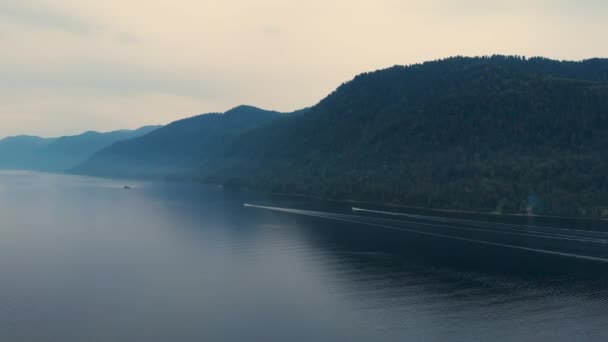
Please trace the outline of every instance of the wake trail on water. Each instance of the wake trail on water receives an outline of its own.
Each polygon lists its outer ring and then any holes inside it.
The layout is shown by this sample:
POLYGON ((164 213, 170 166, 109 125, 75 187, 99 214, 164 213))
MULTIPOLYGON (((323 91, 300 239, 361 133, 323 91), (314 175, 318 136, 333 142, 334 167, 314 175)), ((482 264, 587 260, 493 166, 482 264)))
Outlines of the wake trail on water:
POLYGON ((516 230, 505 228, 497 229, 496 227, 482 226, 490 229, 465 227, 415 221, 396 220, 390 219, 362 216, 341 214, 324 212, 320 212, 283 208, 279 208, 277 209, 290 210, 296 213, 305 213, 319 215, 322 217, 328 217, 328 216, 347 219, 388 222, 395 223, 431 227, 455 230, 463 230, 479 232, 485 232, 495 234, 528 237, 556 240, 581 242, 608 245, 608 240, 582 236, 576 236, 560 234, 550 234, 542 232, 526 231, 516 230))
POLYGON ((352 210, 356 212, 361 212, 374 213, 395 216, 401 216, 424 220, 429 220, 454 223, 462 223, 476 225, 484 224, 484 228, 489 224, 494 226, 509 227, 516 229, 528 231, 527 228, 569 232, 577 232, 586 234, 608 236, 608 232, 589 230, 585 230, 570 228, 562 228, 545 226, 531 225, 512 224, 486 221, 482 221, 462 219, 451 218, 413 214, 365 209, 352 207, 352 210))
MULTIPOLYGON (((468 224, 468 226, 479 227, 476 228, 426 223, 418 221, 410 221, 389 219, 363 216, 341 215, 361 219, 389 222, 418 225, 451 229, 456 229, 483 232, 488 232, 496 234, 522 236, 558 240, 563 240, 601 244, 608 244, 608 240, 604 239, 599 239, 591 237, 551 233, 526 230, 521 230, 506 228, 499 228, 491 226, 468 224)), ((341 214, 331 214, 334 215, 339 215, 341 214)))
MULTIPOLYGON (((262 206, 250 204, 243 204, 246 207, 261 209, 295 214, 352 223, 365 225, 373 227, 406 232, 419 235, 437 237, 466 242, 484 245, 500 247, 526 251, 550 255, 573 258, 577 259, 604 263, 608 263, 608 258, 597 257, 579 254, 563 252, 508 244, 468 238, 417 230, 408 228, 398 227, 377 223, 363 221, 360 219, 370 219, 369 217, 314 211, 286 208, 266 206, 262 206)), ((401 221, 401 222, 413 224, 422 224, 428 226, 434 226, 446 228, 450 226, 427 224, 416 222, 401 221)))

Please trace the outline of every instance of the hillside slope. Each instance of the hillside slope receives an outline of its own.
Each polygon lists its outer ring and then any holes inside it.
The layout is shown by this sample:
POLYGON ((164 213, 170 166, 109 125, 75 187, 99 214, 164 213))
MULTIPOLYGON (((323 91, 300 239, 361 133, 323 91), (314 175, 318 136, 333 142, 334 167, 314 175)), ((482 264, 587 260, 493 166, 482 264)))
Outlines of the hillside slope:
POLYGON ((112 145, 100 151, 88 160, 71 171, 77 173, 102 176, 182 178, 199 178, 200 170, 209 168, 210 160, 223 156, 226 148, 239 135, 248 130, 277 118, 283 114, 277 112, 264 110, 249 106, 240 106, 223 113, 213 113, 200 115, 177 121, 139 138, 122 141, 112 145))
POLYGON ((307 195, 338 199, 352 199, 440 208, 490 210, 505 212, 536 212, 587 215, 608 203, 608 163, 604 155, 608 147, 608 60, 591 60, 580 62, 559 62, 551 60, 496 56, 485 58, 454 58, 405 67, 400 66, 361 75, 344 84, 304 115, 282 119, 246 133, 237 140, 228 153, 226 166, 208 179, 254 190, 307 195))
POLYGON ((90 131, 79 135, 45 139, 37 137, 25 136, 10 137, 0 140, 0 168, 9 169, 20 169, 53 172, 62 172, 77 165, 85 160, 95 152, 118 141, 144 135, 158 128, 158 126, 148 126, 135 130, 122 130, 104 133, 90 131))
POLYGON ((33 136, 28 136, 23 135, 19 136, 9 137, 0 140, 0 169, 32 169, 36 163, 36 154, 54 141, 54 139, 44 138, 33 136))

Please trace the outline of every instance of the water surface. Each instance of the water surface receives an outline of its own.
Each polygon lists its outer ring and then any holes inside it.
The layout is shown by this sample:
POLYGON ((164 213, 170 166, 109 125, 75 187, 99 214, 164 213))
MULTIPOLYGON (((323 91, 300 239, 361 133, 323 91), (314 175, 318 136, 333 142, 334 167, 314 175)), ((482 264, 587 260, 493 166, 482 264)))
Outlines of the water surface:
POLYGON ((1 172, 0 179, 0 335, 2 341, 428 341, 606 340, 608 336, 608 269, 604 225, 599 222, 462 216, 454 214, 438 220, 436 213, 370 207, 376 211, 395 211, 419 216, 400 216, 369 212, 353 212, 350 205, 236 193, 201 185, 136 182, 132 190, 123 190, 124 182, 91 178, 20 172, 1 172), (244 202, 287 209, 282 211, 243 207, 244 202), (541 251, 555 251, 573 256, 548 254, 541 251), (588 255, 600 261, 575 257, 588 255))

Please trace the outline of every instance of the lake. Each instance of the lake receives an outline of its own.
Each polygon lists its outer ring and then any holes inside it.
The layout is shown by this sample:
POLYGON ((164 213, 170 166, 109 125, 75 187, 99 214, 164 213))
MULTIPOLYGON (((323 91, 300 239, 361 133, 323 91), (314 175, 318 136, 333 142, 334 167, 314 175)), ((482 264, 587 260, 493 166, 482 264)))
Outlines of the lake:
POLYGON ((227 191, 217 187, 189 184, 122 181, 39 173, 4 171, 0 175, 0 341, 439 341, 523 341, 542 340, 565 341, 605 341, 608 337, 608 229, 603 222, 519 217, 499 218, 325 202, 227 191), (366 210, 353 211, 352 205, 366 210))

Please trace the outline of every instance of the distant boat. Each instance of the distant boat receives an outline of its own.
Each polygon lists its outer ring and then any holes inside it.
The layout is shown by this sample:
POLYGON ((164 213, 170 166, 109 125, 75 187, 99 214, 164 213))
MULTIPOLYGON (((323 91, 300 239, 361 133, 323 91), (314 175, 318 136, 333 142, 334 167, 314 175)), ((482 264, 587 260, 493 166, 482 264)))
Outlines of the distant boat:
POLYGON ((122 188, 128 190, 132 189, 132 187, 126 185, 122 188))

